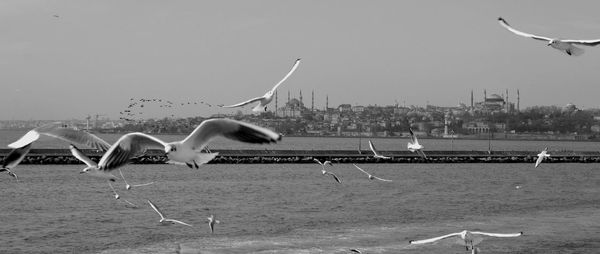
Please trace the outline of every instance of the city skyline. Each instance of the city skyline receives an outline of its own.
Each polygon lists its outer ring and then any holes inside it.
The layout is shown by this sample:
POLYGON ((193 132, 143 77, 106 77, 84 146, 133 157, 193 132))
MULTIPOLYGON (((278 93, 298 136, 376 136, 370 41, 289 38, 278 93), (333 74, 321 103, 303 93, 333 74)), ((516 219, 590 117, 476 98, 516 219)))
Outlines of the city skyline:
MULTIPOLYGON (((521 108, 539 105, 565 105, 572 102, 582 108, 599 108, 594 95, 600 93, 600 87, 596 84, 600 50, 589 46, 581 57, 570 57, 533 40, 516 36, 499 25, 496 20, 500 15, 518 29, 550 36, 589 39, 600 38, 600 18, 594 12, 600 4, 595 2, 579 3, 576 10, 565 10, 563 1, 545 1, 543 5, 533 2, 507 1, 463 1, 458 3, 443 1, 381 1, 374 3, 355 1, 261 1, 257 4, 241 1, 175 2, 149 1, 142 4, 126 1, 79 2, 75 1, 3 1, 0 5, 0 29, 6 33, 0 44, 0 79, 3 91, 0 95, 0 119, 69 119, 104 114, 117 119, 131 98, 161 98, 176 101, 204 101, 213 105, 235 103, 245 99, 261 95, 283 76, 296 58, 304 59, 298 69, 279 89, 280 93, 303 91, 316 91, 315 106, 321 107, 325 95, 329 95, 329 104, 384 105, 402 104, 455 106, 460 102, 469 104, 469 90, 501 94, 505 90, 521 92, 521 108)), ((250 109, 225 109, 203 106, 181 108, 163 115, 162 111, 149 112, 149 117, 176 115, 181 117, 229 114, 250 109)))

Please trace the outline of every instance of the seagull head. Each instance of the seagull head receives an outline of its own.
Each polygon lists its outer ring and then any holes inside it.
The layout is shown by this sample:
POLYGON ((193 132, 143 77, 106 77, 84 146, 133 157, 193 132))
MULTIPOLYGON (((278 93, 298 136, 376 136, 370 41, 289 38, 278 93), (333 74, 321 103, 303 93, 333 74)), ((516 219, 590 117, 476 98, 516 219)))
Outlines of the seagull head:
POLYGON ((552 41, 548 41, 550 42, 546 45, 549 46, 550 46, 556 43, 556 41, 554 40, 550 40, 552 41))
POLYGON ((170 152, 171 153, 177 152, 177 145, 172 143, 165 145, 165 152, 168 156, 170 152))

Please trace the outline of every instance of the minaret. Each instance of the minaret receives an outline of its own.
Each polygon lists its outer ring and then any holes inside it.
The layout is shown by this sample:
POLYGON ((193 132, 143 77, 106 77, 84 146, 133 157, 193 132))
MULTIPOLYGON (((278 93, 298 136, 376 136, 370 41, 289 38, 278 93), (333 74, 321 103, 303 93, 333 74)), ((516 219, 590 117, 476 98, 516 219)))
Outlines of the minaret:
POLYGON ((275 94, 275 116, 277 116, 278 102, 278 94, 276 89, 275 94))
POLYGON ((300 89, 299 97, 300 103, 303 104, 303 99, 301 90, 300 89))
POLYGON ((506 107, 506 113, 509 113, 509 108, 510 110, 509 105, 509 96, 508 89, 506 89, 506 101, 505 99, 506 107))
POLYGON ((474 107, 474 101, 473 90, 471 90, 471 109, 475 108, 474 107))
POLYGON ((312 90, 311 103, 311 111, 314 112, 314 90, 312 90))
POLYGON ((290 99, 290 92, 288 89, 288 97, 287 102, 289 105, 290 99))
POLYGON ((517 89, 517 112, 520 112, 520 96, 519 89, 517 89))
POLYGON ((329 107, 328 106, 328 95, 326 95, 326 107, 325 109, 327 112, 329 107))

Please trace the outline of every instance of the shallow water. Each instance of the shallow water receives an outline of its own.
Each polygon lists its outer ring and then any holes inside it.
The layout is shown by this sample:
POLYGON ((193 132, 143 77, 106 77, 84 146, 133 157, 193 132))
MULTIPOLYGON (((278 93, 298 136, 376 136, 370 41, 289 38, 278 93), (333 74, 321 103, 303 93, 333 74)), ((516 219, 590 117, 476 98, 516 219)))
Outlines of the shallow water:
POLYGON ((331 169, 344 181, 341 185, 322 175, 318 164, 258 164, 238 165, 208 164, 196 170, 170 165, 131 165, 124 167, 124 173, 130 183, 157 182, 152 185, 126 191, 121 181, 114 184, 121 197, 139 205, 135 209, 114 198, 106 182, 77 173, 83 165, 46 166, 22 165, 14 169, 22 181, 18 183, 5 174, 0 174, 0 222, 0 253, 173 253, 180 243, 183 249, 209 253, 348 253, 349 248, 356 248, 366 253, 466 253, 463 248, 450 240, 422 246, 409 246, 407 241, 433 237, 466 229, 503 233, 524 231, 526 236, 516 238, 486 239, 479 246, 483 253, 597 253, 600 248, 600 176, 597 164, 564 164, 545 164, 535 169, 529 164, 360 164, 363 168, 378 176, 395 180, 390 183, 370 181, 350 164, 338 164, 331 169), (148 205, 146 199, 151 199, 169 217, 191 223, 194 228, 178 225, 158 225, 159 216, 148 205), (223 223, 217 225, 215 233, 211 235, 205 220, 212 213, 223 223))

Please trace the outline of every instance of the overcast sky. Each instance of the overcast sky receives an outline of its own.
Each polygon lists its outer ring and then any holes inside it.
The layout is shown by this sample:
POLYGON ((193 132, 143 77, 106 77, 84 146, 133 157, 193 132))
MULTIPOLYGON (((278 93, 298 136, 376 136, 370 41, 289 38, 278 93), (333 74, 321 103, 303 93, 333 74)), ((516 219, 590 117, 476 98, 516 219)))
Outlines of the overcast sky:
MULTIPOLYGON (((497 16, 503 16, 514 28, 544 36, 583 39, 600 39, 600 2, 596 1, 361 1, 287 1, 283 0, 261 1, 125 1, 48 1, 2 0, 0 6, 0 119, 60 119, 83 118, 88 115, 103 114, 116 119, 132 98, 162 98, 177 101, 203 101, 214 104, 231 104, 262 95, 284 76, 297 57, 303 59, 298 69, 279 89, 279 106, 286 100, 288 90, 295 98, 302 89, 305 104, 310 105, 310 92, 315 90, 315 107, 325 107, 325 94, 329 95, 329 107, 345 103, 356 105, 391 105, 397 101, 401 104, 452 106, 470 101, 470 91, 474 90, 477 102, 484 92, 501 94, 509 88, 509 100, 514 100, 516 89, 520 89, 522 108, 534 105, 563 105, 571 102, 583 108, 600 107, 600 48, 587 47, 584 56, 572 57, 546 46, 544 42, 516 36, 497 24, 497 16)), ((173 114, 182 117, 236 112, 198 104, 167 112, 157 107, 147 107, 149 117, 163 117, 173 114)), ((248 113, 252 107, 242 109, 248 113)))

